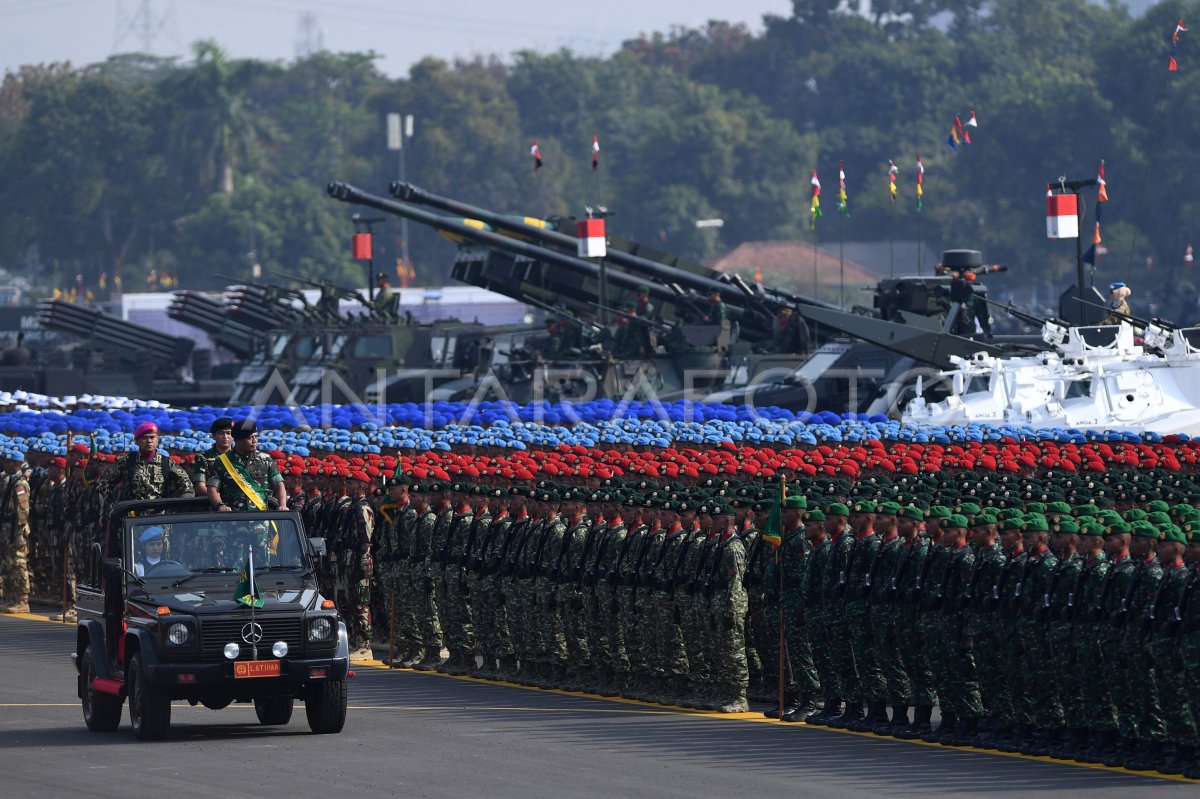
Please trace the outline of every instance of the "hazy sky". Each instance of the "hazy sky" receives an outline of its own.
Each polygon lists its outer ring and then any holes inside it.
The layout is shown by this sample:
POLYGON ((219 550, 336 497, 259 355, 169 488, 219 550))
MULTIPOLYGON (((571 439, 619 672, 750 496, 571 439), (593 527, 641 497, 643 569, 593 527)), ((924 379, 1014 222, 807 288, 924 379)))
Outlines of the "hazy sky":
POLYGON ((211 37, 235 57, 294 59, 301 41, 318 41, 330 51, 376 51, 383 56, 378 66, 391 77, 404 75, 411 64, 428 54, 446 58, 496 53, 505 56, 519 49, 550 51, 566 46, 583 55, 609 54, 622 41, 643 32, 666 31, 673 25, 697 26, 712 18, 740 22, 760 31, 763 14, 790 16, 792 0, 670 0, 592 0, 583 3, 560 0, 458 0, 448 3, 383 0, 0 0, 0 70, 8 71, 25 64, 65 61, 80 65, 102 61, 113 53, 145 50, 144 41, 151 40, 153 54, 190 56, 189 43, 211 37))

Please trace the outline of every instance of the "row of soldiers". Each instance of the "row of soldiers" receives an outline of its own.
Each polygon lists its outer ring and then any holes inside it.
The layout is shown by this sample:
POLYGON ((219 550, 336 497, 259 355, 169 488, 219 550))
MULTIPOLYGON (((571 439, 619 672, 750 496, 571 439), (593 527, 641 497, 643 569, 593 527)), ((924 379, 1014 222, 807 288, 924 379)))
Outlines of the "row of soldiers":
POLYGON ((1185 502, 1172 507, 1158 500, 1122 513, 1090 504, 1036 503, 1006 509, 984 508, 973 502, 923 509, 891 502, 832 503, 808 511, 800 496, 785 503, 779 563, 768 565, 761 617, 769 639, 783 626, 787 696, 784 719, 887 735, 1200 777, 1197 761, 1197 705, 1188 695, 1200 674, 1200 588, 1200 514, 1185 502), (935 704, 942 713, 938 728, 930 724, 935 704))
POLYGON ((738 712, 747 710, 748 670, 745 629, 749 599, 744 581, 749 547, 753 547, 753 510, 738 511, 721 498, 702 505, 622 491, 598 493, 584 486, 549 485, 505 488, 443 483, 412 484, 401 475, 390 482, 375 533, 375 558, 388 616, 401 647, 395 664, 553 687, 738 712))

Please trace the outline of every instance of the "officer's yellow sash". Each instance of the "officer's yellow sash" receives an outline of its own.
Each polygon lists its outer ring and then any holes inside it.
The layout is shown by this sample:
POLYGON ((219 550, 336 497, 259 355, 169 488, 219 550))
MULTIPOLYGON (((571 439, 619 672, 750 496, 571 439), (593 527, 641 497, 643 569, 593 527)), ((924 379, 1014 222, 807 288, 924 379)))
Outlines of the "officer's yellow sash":
POLYGON ((248 475, 244 474, 240 468, 232 462, 227 453, 221 453, 218 458, 235 484, 245 495, 259 512, 267 510, 267 506, 263 497, 252 483, 248 475))

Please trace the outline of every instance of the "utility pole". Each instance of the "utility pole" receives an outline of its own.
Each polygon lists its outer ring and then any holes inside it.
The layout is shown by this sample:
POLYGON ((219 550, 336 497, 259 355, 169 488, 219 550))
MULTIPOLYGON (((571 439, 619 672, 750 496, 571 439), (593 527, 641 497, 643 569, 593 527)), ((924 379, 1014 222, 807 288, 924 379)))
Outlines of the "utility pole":
MULTIPOLYGON (((398 152, 399 178, 401 182, 406 182, 406 164, 404 143, 406 139, 411 139, 414 131, 414 116, 410 114, 391 113, 387 114, 387 145, 389 150, 398 152)), ((401 218, 401 256, 404 268, 408 269, 410 264, 409 253, 408 222, 407 218, 401 218)))

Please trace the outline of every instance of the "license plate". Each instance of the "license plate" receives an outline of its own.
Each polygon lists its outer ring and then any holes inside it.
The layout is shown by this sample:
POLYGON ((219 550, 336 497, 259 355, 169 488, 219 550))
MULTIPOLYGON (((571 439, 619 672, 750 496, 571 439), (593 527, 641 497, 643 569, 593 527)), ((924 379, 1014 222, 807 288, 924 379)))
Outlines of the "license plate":
POLYGON ((239 661, 234 663, 234 678, 240 678, 278 677, 281 673, 280 660, 261 660, 259 661, 239 661))

